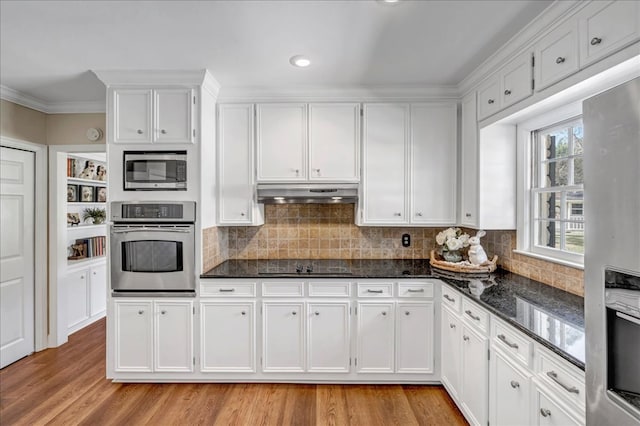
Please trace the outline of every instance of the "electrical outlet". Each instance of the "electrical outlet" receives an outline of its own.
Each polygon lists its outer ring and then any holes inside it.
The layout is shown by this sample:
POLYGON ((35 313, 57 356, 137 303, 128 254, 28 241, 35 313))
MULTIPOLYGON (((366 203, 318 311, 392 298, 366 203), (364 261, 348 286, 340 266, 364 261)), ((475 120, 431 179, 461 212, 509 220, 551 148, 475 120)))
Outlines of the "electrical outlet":
POLYGON ((408 234, 403 234, 402 237, 402 246, 405 247, 409 247, 411 242, 410 239, 410 235, 408 234))

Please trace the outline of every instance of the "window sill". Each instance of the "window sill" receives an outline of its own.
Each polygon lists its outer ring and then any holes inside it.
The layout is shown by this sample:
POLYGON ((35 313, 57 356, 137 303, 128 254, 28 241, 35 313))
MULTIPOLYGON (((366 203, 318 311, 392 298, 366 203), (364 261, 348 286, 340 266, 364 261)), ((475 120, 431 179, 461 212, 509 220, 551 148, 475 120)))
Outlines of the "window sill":
POLYGON ((520 250, 513 250, 514 253, 546 261, 577 269, 584 270, 584 265, 579 263, 572 262, 567 260, 560 259, 528 251, 520 250))

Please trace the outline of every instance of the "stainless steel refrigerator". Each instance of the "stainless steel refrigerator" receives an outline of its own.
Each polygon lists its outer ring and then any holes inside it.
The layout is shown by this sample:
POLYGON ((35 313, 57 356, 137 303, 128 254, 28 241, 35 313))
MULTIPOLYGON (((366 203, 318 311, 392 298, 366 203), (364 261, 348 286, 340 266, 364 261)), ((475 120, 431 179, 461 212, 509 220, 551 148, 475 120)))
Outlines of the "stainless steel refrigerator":
POLYGON ((585 232, 585 281, 586 351, 587 425, 640 425, 640 77, 583 101, 584 145, 585 232))

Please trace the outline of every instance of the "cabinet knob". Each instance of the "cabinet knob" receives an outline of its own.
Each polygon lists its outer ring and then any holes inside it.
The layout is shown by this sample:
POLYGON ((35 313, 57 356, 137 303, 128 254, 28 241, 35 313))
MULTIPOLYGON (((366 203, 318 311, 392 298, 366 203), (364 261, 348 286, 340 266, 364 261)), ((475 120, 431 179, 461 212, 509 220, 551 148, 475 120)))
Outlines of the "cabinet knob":
POLYGON ((504 91, 504 94, 508 96, 509 95, 512 93, 511 90, 507 89, 504 91))
POLYGON ((422 217, 423 216, 422 212, 417 212, 419 213, 416 213, 417 218, 418 217, 422 217))
POLYGON ((471 213, 467 213, 466 212, 465 217, 470 218, 472 216, 471 213))
POLYGON ((465 335, 463 337, 464 342, 465 341, 469 341, 469 336, 465 335))
POLYGON ((405 311, 405 315, 408 316, 410 315, 410 311, 405 311))
POLYGON ((138 314, 141 315, 144 313, 144 310, 138 310, 138 314))
POLYGON ((297 312, 296 311, 292 311, 292 315, 297 315, 297 312))
POLYGON ((242 212, 241 211, 240 216, 244 217, 246 215, 244 214, 246 213, 242 212))
POLYGON ((494 99, 488 99, 488 104, 494 104, 495 100, 494 102, 494 99))
POLYGON ((387 314, 386 310, 385 312, 384 310, 382 313, 383 316, 386 316, 387 314))
POLYGON ((456 325, 452 323, 450 323, 450 327, 451 329, 455 329, 456 327, 456 325))
POLYGON ((143 130, 139 129, 137 130, 137 134, 143 134, 143 130))
POLYGON ((318 168, 313 170, 317 171, 316 172, 319 177, 320 174, 320 169, 318 168))
POLYGON ((565 62, 565 58, 563 57, 558 57, 555 62, 557 63, 555 64, 561 64, 565 62))
POLYGON ((401 216, 401 213, 400 212, 396 212, 395 211, 394 216, 399 217, 401 216))
POLYGON ((540 409, 540 413, 543 417, 547 417, 551 416, 551 414, 550 410, 543 408, 540 409))
POLYGON ((161 313, 163 315, 165 315, 167 313, 166 310, 162 310, 161 313))
POLYGON ((300 173, 299 169, 295 169, 295 172, 296 176, 299 176, 299 172, 300 173))
POLYGON ((317 317, 318 316, 320 315, 319 311, 315 311, 314 313, 317 317))
POLYGON ((82 276, 81 274, 80 279, 84 279, 85 278, 83 274, 82 276))
POLYGON ((247 312, 243 311, 242 310, 241 315, 245 316, 247 314, 245 313, 247 312))
POLYGON ((602 38, 596 37, 595 37, 591 39, 590 44, 594 46, 600 44, 602 42, 602 38))
POLYGON ((512 380, 510 383, 511 387, 515 389, 515 388, 519 388, 520 385, 519 384, 517 381, 512 380))
POLYGON ((94 271, 94 272, 91 273, 94 275, 98 274, 94 271))
POLYGON ((161 134, 167 134, 167 131, 165 129, 161 129, 161 134))

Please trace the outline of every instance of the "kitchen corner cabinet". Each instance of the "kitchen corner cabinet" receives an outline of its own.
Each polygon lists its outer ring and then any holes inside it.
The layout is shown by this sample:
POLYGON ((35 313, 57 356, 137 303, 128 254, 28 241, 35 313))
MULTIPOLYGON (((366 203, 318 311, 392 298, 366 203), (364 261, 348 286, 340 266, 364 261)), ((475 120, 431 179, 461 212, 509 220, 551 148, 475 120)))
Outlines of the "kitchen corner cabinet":
POLYGON ((359 182, 360 122, 360 103, 326 103, 302 104, 282 103, 280 104, 260 104, 256 105, 257 179, 260 182, 359 182))
POLYGON ((115 334, 115 372, 192 372, 194 367, 193 346, 193 318, 194 314, 193 301, 162 299, 164 300, 132 299, 130 300, 114 300, 115 334))
POLYGON ((110 126, 111 132, 110 143, 134 144, 169 143, 175 144, 184 143, 193 143, 195 139, 194 117, 195 95, 192 88, 168 88, 164 89, 134 88, 121 89, 117 88, 110 91, 111 103, 109 116, 111 120, 110 126))
POLYGON ((363 177, 361 209, 358 224, 387 226, 402 225, 449 225, 455 223, 457 174, 456 141, 456 106, 452 104, 364 104, 363 141, 363 177))
POLYGON ((218 177, 218 225, 223 226, 256 226, 264 223, 263 206, 257 203, 255 193, 254 160, 254 104, 220 104, 218 108, 218 141, 217 145, 218 177))

